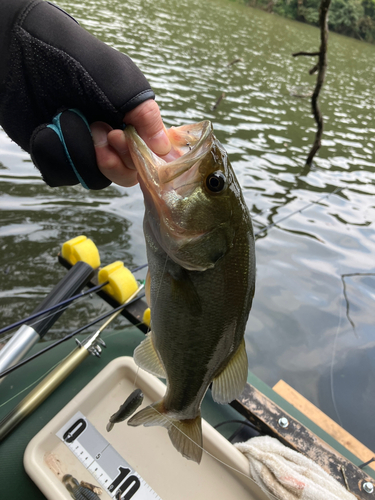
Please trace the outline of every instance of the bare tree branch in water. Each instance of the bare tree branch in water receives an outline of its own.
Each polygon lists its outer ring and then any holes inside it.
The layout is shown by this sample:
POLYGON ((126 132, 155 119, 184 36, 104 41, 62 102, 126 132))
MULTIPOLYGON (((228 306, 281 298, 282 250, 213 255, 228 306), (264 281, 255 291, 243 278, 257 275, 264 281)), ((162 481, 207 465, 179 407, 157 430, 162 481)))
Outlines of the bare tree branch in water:
POLYGON ((306 160, 306 164, 310 166, 315 155, 321 146, 321 140, 323 129, 323 118, 318 103, 318 98, 322 87, 324 83, 325 74, 327 66, 327 55, 328 33, 328 11, 330 6, 331 0, 321 0, 319 12, 320 36, 321 43, 319 52, 300 52, 293 54, 293 57, 301 56, 318 56, 319 58, 318 62, 308 73, 313 74, 318 71, 316 86, 312 98, 312 110, 317 126, 317 130, 314 143, 306 160))
POLYGON ((221 94, 214 105, 211 107, 211 111, 215 110, 219 105, 221 102, 225 97, 225 93, 223 91, 221 94))
POLYGON ((317 63, 314 67, 309 70, 309 74, 311 75, 315 73, 317 70, 318 72, 319 67, 319 63, 317 63))
POLYGON ((350 316, 349 311, 350 307, 349 305, 349 301, 346 290, 346 285, 345 278, 356 276, 375 276, 375 273, 350 273, 348 274, 342 274, 341 277, 343 285, 343 293, 345 298, 346 304, 346 314, 347 318, 351 325, 353 329, 354 333, 357 338, 359 338, 358 334, 357 333, 355 325, 353 321, 350 316))
POLYGON ((300 51, 302 52, 298 52, 291 55, 294 57, 301 56, 319 56, 320 54, 320 52, 306 52, 300 51))

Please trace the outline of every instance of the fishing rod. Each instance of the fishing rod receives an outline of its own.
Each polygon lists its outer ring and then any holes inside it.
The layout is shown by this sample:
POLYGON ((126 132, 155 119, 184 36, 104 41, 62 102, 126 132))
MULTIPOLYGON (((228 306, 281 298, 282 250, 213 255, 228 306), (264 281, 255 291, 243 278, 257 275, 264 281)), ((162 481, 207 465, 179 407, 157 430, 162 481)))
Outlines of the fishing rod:
POLYGON ((0 372, 18 362, 35 344, 41 340, 66 309, 60 306, 54 309, 53 313, 47 314, 45 312, 46 308, 52 307, 82 290, 87 283, 93 278, 95 271, 93 267, 87 263, 80 261, 75 264, 64 277, 55 286, 35 309, 32 314, 41 313, 41 317, 37 322, 33 322, 27 319, 24 323, 0 351, 0 372))
POLYGON ((115 313, 120 312, 126 307, 137 301, 145 296, 145 294, 138 294, 144 286, 143 283, 137 291, 137 296, 123 304, 99 317, 87 324, 53 343, 29 357, 25 359, 5 370, 0 373, 0 379, 36 358, 60 344, 66 341, 80 333, 86 329, 96 324, 102 320, 105 319, 115 313))
POLYGON ((82 342, 77 342, 78 346, 31 391, 13 410, 0 421, 0 441, 19 423, 42 403, 81 363, 85 359, 91 354, 100 357, 101 350, 101 346, 105 347, 105 343, 100 337, 101 332, 110 324, 133 299, 137 298, 138 294, 144 287, 143 283, 115 312, 111 311, 108 319, 97 331, 90 335, 82 342))
POLYGON ((148 266, 148 263, 146 263, 144 264, 139 266, 130 271, 132 273, 134 273, 148 266))
POLYGON ((327 194, 321 197, 317 200, 310 203, 300 209, 293 212, 275 222, 272 223, 260 230, 255 233, 254 234, 255 237, 263 233, 282 222, 288 219, 294 215, 301 212, 315 204, 316 204, 332 195, 333 195, 343 190, 345 188, 337 188, 332 192, 327 194))

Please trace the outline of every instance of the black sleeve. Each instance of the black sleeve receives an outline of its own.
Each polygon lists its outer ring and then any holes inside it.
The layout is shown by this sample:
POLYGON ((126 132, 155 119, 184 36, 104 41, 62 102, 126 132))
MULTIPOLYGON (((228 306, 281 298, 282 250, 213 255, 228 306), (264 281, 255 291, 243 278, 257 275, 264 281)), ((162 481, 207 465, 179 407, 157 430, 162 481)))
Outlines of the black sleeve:
POLYGON ((11 138, 31 155, 46 182, 51 186, 76 184, 80 180, 87 188, 99 189, 111 183, 100 172, 96 165, 95 154, 87 122, 103 121, 115 128, 121 128, 124 114, 148 99, 154 98, 154 94, 144 76, 129 57, 111 48, 88 33, 68 14, 51 3, 40 0, 0 0, 0 124, 11 138))

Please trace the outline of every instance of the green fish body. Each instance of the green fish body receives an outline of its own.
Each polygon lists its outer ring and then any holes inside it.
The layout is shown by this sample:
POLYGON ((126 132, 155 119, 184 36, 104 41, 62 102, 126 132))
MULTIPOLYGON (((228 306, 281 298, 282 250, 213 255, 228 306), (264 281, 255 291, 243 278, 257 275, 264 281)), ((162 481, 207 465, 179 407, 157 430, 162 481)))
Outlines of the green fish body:
POLYGON ((244 337, 244 333, 253 298, 255 285, 255 260, 254 239, 251 219, 236 178, 223 147, 214 136, 210 121, 169 129, 169 136, 179 157, 168 164, 151 152, 132 127, 127 127, 125 132, 132 157, 137 169, 145 201, 144 229, 149 269, 146 286, 151 310, 152 331, 134 352, 135 362, 142 368, 167 380, 167 392, 162 400, 138 412, 128 421, 128 425, 161 425, 167 428, 172 442, 182 455, 199 463, 202 455, 202 441, 200 405, 211 382, 213 399, 222 404, 230 402, 240 395, 246 383, 248 368, 244 337))

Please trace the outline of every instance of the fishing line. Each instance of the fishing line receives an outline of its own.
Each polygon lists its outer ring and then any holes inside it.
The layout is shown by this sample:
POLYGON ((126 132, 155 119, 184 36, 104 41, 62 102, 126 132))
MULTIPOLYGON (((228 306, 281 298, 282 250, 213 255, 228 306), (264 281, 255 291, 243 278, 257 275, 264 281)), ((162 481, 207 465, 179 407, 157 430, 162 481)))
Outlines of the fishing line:
MULTIPOLYGON (((108 334, 103 332, 102 336, 103 340, 119 334, 125 332, 122 330, 120 331, 116 331, 109 333, 108 334)), ((130 325, 128 326, 138 327, 144 323, 142 322, 138 322, 140 323, 130 325)), ((125 326, 125 330, 127 328, 126 324, 125 326)))
MULTIPOLYGON (((39 322, 43 321, 48 318, 54 315, 54 313, 53 312, 36 321, 33 321, 31 327, 38 324, 39 322)), ((14 333, 12 333, 0 339, 2 342, 5 341, 6 341, 13 337, 14 333)), ((60 311, 62 312, 68 308, 70 304, 69 304, 64 307, 62 307, 60 311)), ((41 311, 40 314, 41 315, 45 313, 45 311, 41 311)), ((78 297, 77 302, 79 299, 78 297)), ((104 285, 105 284, 101 285, 104 286, 104 285)), ((25 322, 27 320, 26 318, 25 322)), ((0 377, 1 379, 1 374, 0 377)))
MULTIPOLYGON (((44 353, 71 338, 84 330, 94 325, 104 319, 110 316, 116 312, 124 308, 124 303, 118 307, 113 309, 107 313, 101 316, 90 323, 85 325, 82 327, 43 349, 39 351, 30 357, 23 360, 4 371, 0 373, 0 378, 1 378, 8 374, 44 353)), ((144 297, 144 294, 140 294, 132 300, 127 303, 126 306, 131 304, 140 298, 144 297)))
MULTIPOLYGON (((61 364, 61 360, 60 360, 45 373, 40 377, 33 382, 28 386, 20 391, 20 392, 13 396, 8 400, 1 404, 0 403, 0 408, 1 408, 7 404, 37 383, 38 382, 43 378, 48 375, 48 373, 54 369, 60 362, 61 364)), ((122 332, 113 332, 102 337, 106 339, 115 335, 117 335, 122 332)), ((138 375, 139 370, 139 366, 137 372, 138 375)), ((137 326, 143 323, 139 323, 138 325, 133 326, 137 326)), ((1 379, 1 374, 0 377, 1 379)))
MULTIPOLYGON (((99 290, 109 283, 107 282, 96 286, 85 292, 76 295, 44 310, 34 314, 26 318, 1 329, 0 330, 0 335, 23 324, 27 321, 30 321, 49 312, 59 308, 76 300, 78 300, 90 294, 99 290)), ((259 235, 291 217, 297 213, 300 213, 311 206, 318 203, 324 199, 343 190, 345 188, 336 188, 332 193, 328 193, 317 200, 312 202, 298 210, 272 223, 260 230, 254 233, 255 237, 259 235)), ((132 273, 136 272, 148 266, 148 262, 131 270, 132 273)), ((162 274, 162 278, 163 278, 168 258, 168 252, 167 255, 162 274)), ((255 215, 257 216, 261 215, 266 211, 270 209, 266 209, 255 215)), ((160 291, 161 282, 157 293, 156 302, 160 291)), ((253 222, 257 222, 254 218, 253 222)), ((65 306, 62 310, 66 310, 65 306)), ((6 337, 3 341, 10 337, 6 337)), ((37 325, 37 322, 32 323, 37 325)))
MULTIPOLYGON (((166 420, 181 433, 193 443, 197 446, 208 455, 223 465, 252 481, 255 484, 260 487, 261 487, 254 479, 244 473, 224 462, 216 457, 199 445, 192 439, 188 436, 180 429, 167 417, 159 412, 153 407, 152 407, 154 411, 164 418, 166 420)), ((254 425, 249 422, 240 420, 234 420, 231 422, 237 422, 242 424, 247 425, 259 431, 254 425)), ((136 386, 136 382, 139 371, 139 366, 137 366, 137 370, 133 386, 133 391, 136 386)), ((117 334, 120 332, 115 332, 104 337, 107 338, 117 334)), ((215 429, 220 426, 225 424, 227 421, 216 425, 215 429)), ((268 493, 274 498, 277 500, 277 497, 270 492, 266 492, 268 493)))
MULTIPOLYGON (((256 218, 264 214, 269 211, 271 211, 273 207, 269 208, 266 208, 257 213, 250 211, 251 218, 253 222, 260 222, 256 220, 256 218)), ((280 206, 285 206, 285 203, 284 205, 280 205, 279 207, 280 209, 280 206)))
MULTIPOLYGON (((54 316, 55 312, 50 312, 50 314, 48 314, 37 320, 32 322, 29 326, 32 327, 37 324, 52 316, 54 316)), ((41 316, 51 309, 55 309, 59 307, 60 305, 61 304, 56 304, 58 305, 52 307, 52 308, 41 311, 39 313, 35 313, 39 316, 41 316)), ((62 312, 68 308, 70 304, 70 301, 69 303, 60 309, 59 308, 59 312, 62 312)), ((81 298, 81 296, 76 296, 76 301, 78 302, 81 298)), ((15 334, 11 334, 5 338, 9 338, 13 336, 15 334)), ((92 291, 87 291, 89 292, 85 292, 85 295, 89 294, 92 291)), ((22 322, 27 321, 28 321, 28 318, 24 319, 26 320, 21 320, 22 322)), ((104 284, 99 286, 102 287, 106 285, 104 284)), ((82 297, 84 298, 83 295, 82 293, 82 297)), ((8 326, 7 329, 9 328, 8 326)), ((0 339, 3 340, 5 339, 0 339)))
POLYGON ((9 339, 13 337, 14 333, 9 333, 11 334, 6 335, 0 339, 1 343, 5 341, 5 342, 9 340, 9 339))
POLYGON ((282 222, 288 219, 294 215, 301 212, 315 204, 319 203, 322 200, 343 190, 345 188, 337 188, 332 192, 327 194, 321 197, 317 200, 312 202, 305 206, 300 209, 293 212, 275 222, 272 223, 260 230, 255 233, 254 234, 255 237, 263 233, 282 222))
POLYGON ((339 316, 339 321, 337 326, 333 344, 330 371, 330 383, 331 397, 334 408, 339 421, 340 426, 343 427, 343 426, 338 410, 334 394, 334 390, 333 369, 335 361, 335 356, 337 344, 338 334, 340 330, 341 326, 342 318, 343 302, 341 299, 340 303, 339 316))
MULTIPOLYGON (((260 484, 259 484, 252 478, 248 475, 232 466, 224 462, 206 450, 201 446, 197 444, 194 440, 187 435, 180 429, 166 416, 162 414, 152 406, 151 407, 153 410, 166 420, 182 434, 194 444, 204 452, 212 458, 228 468, 250 480, 256 485, 263 490, 260 484)), ((267 495, 271 495, 274 499, 278 500, 276 496, 271 492, 267 490, 267 495)), ((249 466, 250 469, 250 463, 249 466)))
MULTIPOLYGON (((90 294, 99 290, 108 284, 110 282, 106 282, 96 286, 85 292, 80 293, 48 308, 31 315, 24 319, 18 321, 1 329, 0 330, 0 334, 5 333, 10 330, 25 323, 26 321, 30 321, 58 308, 67 305, 67 306, 61 309, 65 310, 72 301, 78 300, 90 294)), ((40 321, 44 320, 46 318, 42 318, 40 321)), ((38 322, 33 322, 33 324, 37 324, 38 322)), ((50 315, 45 317, 52 316, 50 315)))
MULTIPOLYGON (((48 308, 31 315, 24 319, 18 321, 1 329, 0 330, 0 335, 14 328, 23 324, 27 321, 30 321, 43 315, 49 312, 71 303, 72 302, 80 299, 94 292, 98 291, 105 286, 109 284, 109 280, 103 283, 95 286, 84 292, 82 292, 48 308)), ((132 273, 134 273, 148 266, 148 262, 129 271, 132 273)), ((41 321, 45 319, 50 316, 47 316, 38 321, 41 321)), ((37 324, 39 322, 33 322, 33 324, 37 324)), ((66 310, 65 306, 62 310, 66 310)))
MULTIPOLYGON (((38 324, 38 323, 47 319, 55 314, 56 313, 52 312, 51 313, 35 321, 33 321, 31 325, 28 326, 32 327, 38 324)), ((15 332, 1 338, 1 341, 5 341, 13 337, 16 333, 17 332, 15 332)), ((69 304, 64 307, 61 308, 59 312, 61 311, 62 312, 68 308, 70 304, 69 304)), ((45 314, 45 311, 41 311, 40 315, 45 314)), ((27 321, 28 319, 26 318, 25 320, 21 320, 23 321, 27 321)), ((79 300, 78 298, 77 301, 79 300)))
POLYGON ((1 408, 7 404, 37 383, 38 382, 45 377, 55 368, 61 363, 61 360, 60 360, 53 366, 48 370, 40 377, 29 385, 13 396, 8 400, 1 404, 0 403, 0 408, 1 408))

